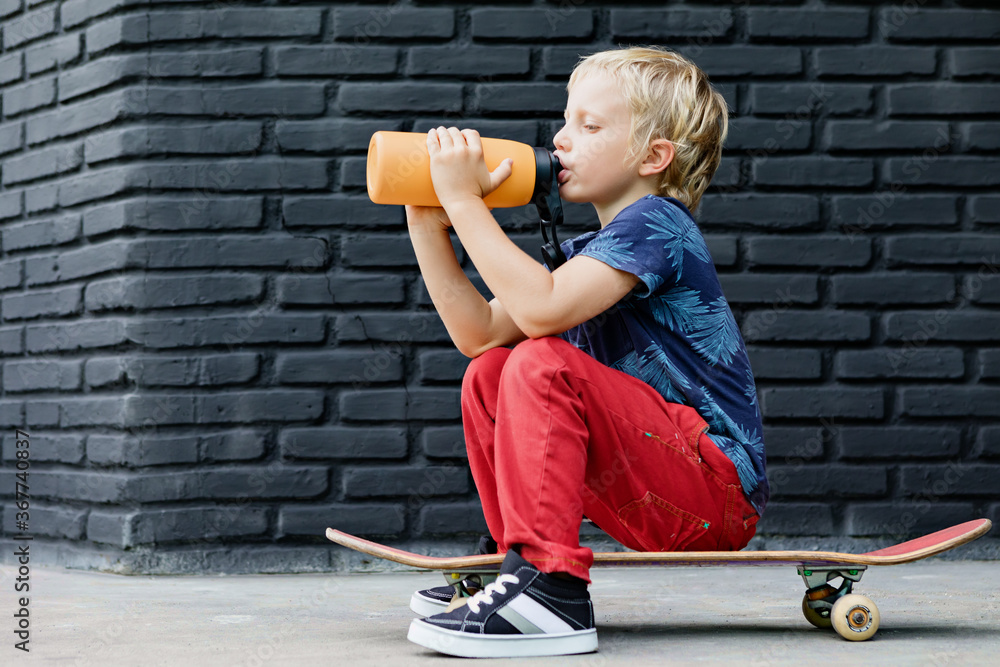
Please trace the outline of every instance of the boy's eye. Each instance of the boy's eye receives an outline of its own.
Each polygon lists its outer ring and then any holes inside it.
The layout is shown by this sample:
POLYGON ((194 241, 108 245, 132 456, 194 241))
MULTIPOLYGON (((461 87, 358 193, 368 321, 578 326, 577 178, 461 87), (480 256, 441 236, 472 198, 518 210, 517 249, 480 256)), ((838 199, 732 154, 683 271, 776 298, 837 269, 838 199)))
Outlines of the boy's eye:
POLYGON ((584 125, 585 128, 589 130, 594 130, 598 129, 598 126, 590 124, 586 125, 584 125))

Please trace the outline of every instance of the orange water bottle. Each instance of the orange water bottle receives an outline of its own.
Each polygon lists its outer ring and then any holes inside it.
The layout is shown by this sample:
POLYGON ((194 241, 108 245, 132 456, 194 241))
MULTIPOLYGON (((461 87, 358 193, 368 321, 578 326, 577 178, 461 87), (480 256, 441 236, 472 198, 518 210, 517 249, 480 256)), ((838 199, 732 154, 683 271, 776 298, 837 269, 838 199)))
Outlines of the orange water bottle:
MULTIPOLYGON (((374 133, 369 144, 367 160, 367 188, 370 199, 377 204, 440 206, 431 178, 426 133, 412 132, 379 131, 374 133)), ((557 192, 556 176, 561 168, 557 159, 547 150, 511 140, 481 137, 483 156, 489 171, 496 169, 506 157, 513 160, 511 176, 483 200, 491 208, 515 207, 531 203, 539 193, 548 195, 554 183, 557 192)))

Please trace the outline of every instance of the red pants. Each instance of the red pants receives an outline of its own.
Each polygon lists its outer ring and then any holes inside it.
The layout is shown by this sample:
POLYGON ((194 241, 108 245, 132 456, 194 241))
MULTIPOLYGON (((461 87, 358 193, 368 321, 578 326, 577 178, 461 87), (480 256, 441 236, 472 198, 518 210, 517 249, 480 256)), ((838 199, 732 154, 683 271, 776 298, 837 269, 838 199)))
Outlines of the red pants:
POLYGON ((668 402, 649 385, 621 371, 610 368, 560 338, 548 337, 521 342, 514 349, 494 348, 472 361, 462 382, 463 421, 470 465, 490 531, 502 554, 514 545, 521 545, 520 554, 544 572, 567 572, 588 582, 594 552, 579 545, 579 529, 584 515, 619 543, 638 551, 738 550, 745 546, 756 532, 757 514, 745 497, 734 465, 705 434, 708 424, 693 408, 668 402))

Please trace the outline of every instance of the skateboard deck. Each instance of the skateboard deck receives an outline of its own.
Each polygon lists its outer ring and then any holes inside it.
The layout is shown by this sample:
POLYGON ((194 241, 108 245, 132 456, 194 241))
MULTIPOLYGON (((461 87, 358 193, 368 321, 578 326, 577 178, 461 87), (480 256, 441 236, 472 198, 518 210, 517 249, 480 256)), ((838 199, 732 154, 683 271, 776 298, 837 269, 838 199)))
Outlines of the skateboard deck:
MULTIPOLYGON (((801 606, 807 621, 818 627, 831 627, 846 639, 858 641, 870 638, 878 628, 880 617, 876 606, 869 598, 851 592, 868 566, 896 565, 920 560, 961 546, 987 533, 992 525, 989 519, 979 519, 960 524, 899 544, 861 554, 820 551, 731 551, 669 552, 595 552, 593 567, 736 566, 763 566, 794 565, 808 588, 801 606), (829 582, 839 578, 842 582, 836 587, 829 582)), ((479 577, 483 585, 499 571, 503 556, 498 554, 449 557, 426 556, 387 546, 329 528, 325 535, 333 542, 364 554, 416 568, 444 572, 447 580, 456 587, 456 597, 462 589, 457 583, 469 576, 479 577)))

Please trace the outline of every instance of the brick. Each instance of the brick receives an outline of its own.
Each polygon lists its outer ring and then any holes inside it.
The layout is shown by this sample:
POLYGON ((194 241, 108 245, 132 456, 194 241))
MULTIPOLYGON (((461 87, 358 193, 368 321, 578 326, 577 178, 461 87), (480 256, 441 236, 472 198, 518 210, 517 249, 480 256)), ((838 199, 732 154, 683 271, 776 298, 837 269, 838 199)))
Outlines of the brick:
POLYGON ((991 349, 987 350, 980 350, 978 353, 978 368, 980 379, 1000 379, 1000 349, 991 349))
POLYGON ((704 238, 710 254, 716 267, 730 267, 735 265, 738 257, 738 238, 734 236, 706 234, 704 238))
POLYGON ((822 358, 820 350, 757 347, 751 345, 748 349, 749 358, 755 379, 820 379, 822 374, 822 358))
POLYGON ((20 53, 14 53, 0 58, 0 85, 4 85, 16 81, 23 80, 25 71, 24 56, 20 53))
POLYGON ((20 260, 9 260, 0 262, 0 291, 20 287, 23 282, 23 262, 20 260))
MULTIPOLYGON (((87 521, 88 510, 82 509, 38 506, 40 504, 32 504, 30 511, 31 530, 32 534, 39 534, 51 537, 73 540, 79 540, 84 538, 87 521)), ((12 504, 6 508, 4 526, 14 526, 14 516, 19 510, 12 504)))
POLYGON ((973 417, 1000 417, 1000 388, 992 387, 921 386, 898 388, 899 397, 898 406, 900 416, 935 417, 949 416, 966 418, 973 417))
POLYGON ((855 8, 829 9, 747 8, 747 26, 750 39, 810 41, 831 39, 842 40, 851 40, 863 38, 868 36, 869 13, 867 9, 855 8))
POLYGON ((992 341, 991 332, 1000 326, 1000 314, 983 312, 962 312, 943 308, 935 311, 901 311, 883 315, 883 326, 885 341, 900 341, 910 345, 922 345, 929 341, 992 341))
POLYGON ((500 39, 513 41, 522 40, 546 40, 585 38, 591 36, 594 29, 593 14, 591 10, 570 6, 561 6, 542 9, 475 8, 469 11, 472 38, 485 40, 500 39))
POLYGON ((981 266, 975 275, 965 276, 962 282, 959 295, 959 299, 967 299, 979 304, 1000 304, 1000 280, 998 276, 1000 272, 1000 264, 990 266, 981 266))
POLYGON ((3 317, 5 321, 25 319, 65 317, 82 313, 82 286, 69 286, 50 290, 41 290, 19 295, 8 295, 3 298, 3 317))
POLYGON ((275 363, 275 379, 282 384, 342 384, 351 383, 357 388, 375 383, 397 382, 403 379, 402 350, 384 346, 381 351, 355 350, 345 350, 278 354, 275 363))
POLYGON ((990 224, 995 223, 1000 223, 1000 196, 994 195, 978 195, 968 197, 968 216, 973 222, 990 224))
POLYGON ((106 466, 147 467, 151 466, 193 463, 198 461, 198 438, 189 436, 173 437, 151 437, 135 438, 123 435, 90 435, 87 440, 87 458, 92 464, 106 466))
POLYGON ((786 306, 767 310, 756 310, 747 312, 741 329, 746 343, 762 341, 797 341, 806 340, 855 341, 869 340, 871 336, 870 322, 867 315, 838 311, 822 311, 792 310, 786 306))
POLYGON ((422 384, 432 384, 438 382, 461 382, 470 360, 456 350, 424 350, 418 356, 417 380, 422 384))
POLYGON ((417 263, 411 242, 408 236, 397 235, 393 236, 381 234, 365 234, 363 235, 345 235, 341 242, 341 261, 345 266, 354 267, 416 267, 417 263))
POLYGON ((387 47, 376 47, 372 46, 360 47, 338 45, 317 46, 283 46, 274 48, 275 73, 280 76, 310 76, 371 75, 392 74, 397 70, 398 49, 387 47))
POLYGON ((974 151, 997 151, 1000 147, 1000 123, 969 123, 961 125, 962 140, 963 144, 967 150, 974 151))
POLYGON ((195 540, 211 540, 222 538, 264 536, 269 530, 268 512, 266 508, 241 506, 236 512, 232 507, 148 510, 130 515, 128 545, 155 544, 195 540))
POLYGON ((141 356, 137 357, 125 356, 89 358, 86 363, 85 376, 88 386, 101 387, 123 383, 144 387, 164 386, 183 387, 194 385, 207 387, 236 384, 244 384, 258 376, 260 369, 259 355, 247 353, 233 353, 220 355, 204 354, 196 356, 141 356))
POLYGON ((775 76, 788 76, 800 74, 803 70, 801 50, 795 47, 775 46, 714 46, 706 47, 691 44, 678 46, 677 51, 694 61, 713 80, 720 78, 752 76, 756 77, 775 76))
POLYGON ((351 498, 410 496, 409 506, 421 505, 427 498, 464 493, 468 490, 468 469, 451 465, 441 466, 429 466, 419 469, 395 466, 365 467, 356 467, 345 470, 343 483, 346 496, 351 498))
MULTIPOLYGON (((77 465, 83 462, 84 454, 84 437, 80 434, 53 434, 31 432, 30 437, 30 456, 32 461, 41 462, 65 463, 77 465)), ((3 439, 4 457, 6 461, 13 462, 17 461, 17 452, 23 450, 16 447, 17 438, 13 434, 3 439)))
POLYGON ((404 280, 401 276, 393 275, 355 274, 338 273, 321 276, 281 276, 276 283, 276 295, 278 303, 300 305, 393 304, 401 304, 404 300, 404 280))
POLYGON ((61 5, 60 17, 63 28, 75 27, 93 18, 105 15, 111 12, 137 5, 147 5, 147 0, 65 0, 61 5))
MULTIPOLYGON (((3 47, 6 52, 29 42, 51 35, 56 32, 55 22, 56 6, 49 6, 38 10, 25 13, 17 17, 5 21, 3 32, 3 47)), ((8 113, 5 107, 4 114, 8 113)))
POLYGON ((900 541, 908 537, 926 534, 979 517, 970 503, 943 502, 917 502, 896 501, 891 503, 851 503, 846 510, 845 521, 847 533, 856 536, 868 536, 900 541))
POLYGON ((411 38, 424 39, 445 39, 453 36, 455 29, 454 9, 446 8, 435 9, 426 7, 408 8, 396 3, 377 8, 335 8, 332 14, 334 39, 340 41, 351 41, 356 45, 366 45, 370 41, 390 40, 411 38))
POLYGON ((85 236, 94 236, 114 231, 139 230, 171 231, 193 229, 251 229, 260 228, 262 224, 263 197, 210 198, 178 198, 149 197, 126 199, 103 205, 88 208, 83 215, 83 231, 85 236))
MULTIPOLYGON (((260 122, 243 123, 232 122, 224 125, 216 124, 150 128, 140 127, 117 129, 87 136, 83 143, 87 163, 91 164, 122 157, 173 154, 224 154, 231 158, 233 153, 251 153, 261 149, 262 130, 260 122)), ((220 175, 208 174, 218 182, 229 174, 222 176, 219 169, 220 175)))
POLYGON ((937 227, 953 226, 958 223, 958 200, 955 196, 911 194, 899 187, 866 195, 836 195, 831 197, 830 216, 831 221, 841 226, 849 238, 854 238, 872 228, 879 229, 902 226, 937 227))
POLYGON ((730 303, 768 303, 774 305, 782 304, 813 303, 818 302, 818 280, 817 276, 786 274, 721 274, 719 278, 723 292, 730 303))
POLYGON ((127 498, 129 485, 135 476, 129 473, 115 473, 68 470, 62 471, 32 471, 31 477, 32 483, 31 490, 35 498, 50 498, 61 501, 76 500, 107 503, 120 502, 127 498))
POLYGON ((403 206, 387 207, 374 204, 366 197, 347 197, 343 196, 305 197, 284 196, 283 201, 283 217, 286 226, 290 228, 334 226, 332 227, 359 227, 363 228, 397 226, 402 226, 405 220, 403 206))
POLYGON ((398 504, 376 504, 351 502, 346 504, 341 504, 303 507, 293 506, 282 507, 278 514, 279 536, 304 535, 312 537, 324 534, 326 528, 331 526, 353 535, 366 536, 395 536, 403 532, 406 524, 405 506, 398 504))
POLYGON ((984 40, 995 39, 1000 33, 1000 16, 994 11, 982 11, 959 9, 931 9, 921 8, 916 12, 912 6, 901 5, 882 9, 877 16, 877 30, 885 38, 892 41, 929 41, 937 43, 950 40, 984 40))
POLYGON ((136 85, 123 88, 67 105, 60 105, 55 111, 33 114, 25 120, 27 145, 34 145, 56 138, 74 135, 112 122, 119 119, 143 116, 148 111, 145 102, 145 87, 136 85))
POLYGON ((763 416, 770 418, 802 418, 837 417, 849 419, 881 419, 884 415, 884 396, 881 389, 853 388, 830 386, 822 387, 773 387, 759 390, 763 416))
POLYGON ((3 103, 4 115, 8 118, 24 112, 56 104, 56 93, 55 76, 42 79, 31 80, 23 84, 7 87, 3 93, 3 103))
POLYGON ((952 83, 910 83, 908 84, 886 85, 887 111, 889 116, 934 115, 952 116, 950 115, 993 114, 1000 103, 1000 89, 990 84, 952 83))
POLYGON ((48 71, 55 68, 64 66, 80 57, 82 51, 80 35, 76 34, 70 34, 63 37, 51 40, 26 48, 24 55, 25 68, 28 74, 32 76, 48 71))
POLYGON ((819 463, 814 465, 778 466, 771 466, 768 471, 768 478, 771 488, 771 497, 775 499, 804 496, 845 498, 882 497, 888 489, 887 471, 881 466, 847 465, 840 464, 819 463))
POLYGON ((460 392, 458 388, 425 388, 416 390, 386 389, 378 389, 341 392, 339 404, 341 418, 345 421, 354 422, 366 421, 429 420, 460 419, 461 415, 460 400, 460 392))
POLYGON ((158 113, 183 116, 192 115, 204 115, 225 116, 237 114, 245 115, 312 116, 323 114, 326 106, 324 86, 320 84, 270 83, 258 83, 243 85, 227 85, 223 87, 188 86, 149 86, 146 98, 149 113, 158 113))
POLYGON ((451 342, 446 330, 437 313, 360 313, 338 316, 336 324, 337 339, 342 342, 357 341, 388 341, 398 343, 429 342, 451 342))
POLYGON ((227 266, 234 267, 274 267, 286 269, 296 268, 310 271, 323 264, 329 246, 320 238, 286 237, 272 238, 226 235, 212 237, 186 237, 174 236, 169 239, 149 238, 134 246, 136 255, 142 255, 147 269, 169 269, 205 267, 214 268, 227 266))
POLYGON ((302 316, 283 314, 255 314, 247 313, 241 316, 147 317, 128 325, 128 337, 135 342, 148 347, 165 349, 190 346, 225 345, 231 354, 234 347, 257 344, 274 343, 318 343, 325 339, 325 323, 314 315, 302 316))
POLYGON ((964 496, 988 496, 995 495, 996 487, 996 480, 1000 478, 1000 465, 952 463, 945 467, 909 465, 900 466, 900 490, 904 496, 926 497, 934 504, 940 497, 964 496))
POLYGON ((546 112, 563 112, 567 99, 567 94, 564 86, 559 84, 539 83, 484 83, 475 85, 470 100, 471 108, 482 113, 531 111, 535 113, 546 112))
POLYGON ((789 121, 803 119, 819 114, 830 115, 863 115, 872 110, 872 86, 853 84, 834 84, 814 82, 807 84, 803 83, 769 84, 760 83, 750 87, 750 109, 756 114, 785 115, 789 121))
POLYGON ((153 12, 148 12, 149 40, 169 40, 223 38, 246 38, 261 37, 270 38, 319 37, 322 27, 322 8, 226 8, 209 11, 199 10, 183 11, 177 10, 153 12))
POLYGON ((22 154, 7 160, 3 172, 3 179, 4 187, 44 177, 60 175, 78 170, 83 160, 83 146, 79 143, 67 145, 58 146, 22 154))
POLYGON ((848 238, 838 235, 810 235, 799 237, 757 237, 748 239, 746 249, 746 257, 750 266, 796 266, 823 267, 827 266, 862 267, 868 264, 872 256, 870 240, 866 239, 848 238))
POLYGON ((190 51, 161 54, 148 54, 149 64, 148 69, 155 83, 166 77, 218 77, 259 76, 263 74, 263 58, 264 52, 262 48, 231 48, 224 52, 212 51, 190 51))
POLYGON ((1000 458, 1000 426, 982 426, 977 434, 974 451, 977 456, 981 458, 993 459, 1000 458))
POLYGON ((935 48, 909 47, 857 46, 847 47, 826 47, 815 49, 814 54, 817 75, 821 77, 833 76, 868 77, 878 77, 912 75, 933 75, 937 66, 936 52, 935 48))
POLYGON ((406 429, 401 427, 354 428, 350 427, 326 427, 322 428, 288 428, 281 431, 278 442, 283 459, 403 459, 407 453, 406 429))
POLYGON ((823 459, 834 437, 826 426, 812 427, 797 427, 773 426, 765 425, 764 430, 764 439, 769 466, 772 463, 798 464, 806 460, 814 460, 823 459))
POLYGON ((1000 185, 1000 174, 988 167, 995 161, 991 158, 982 158, 965 156, 952 158, 934 155, 926 159, 922 158, 890 158, 884 161, 884 179, 906 184, 950 186, 955 187, 984 187, 1000 185))
POLYGON ((749 117, 735 117, 730 120, 729 131, 725 144, 726 150, 743 150, 749 156, 757 160, 763 160, 772 153, 782 151, 807 150, 811 144, 812 128, 810 122, 786 120, 760 119, 749 117))
POLYGON ((75 67, 58 75, 59 101, 63 102, 115 84, 138 79, 146 74, 148 65, 144 56, 128 55, 106 56, 75 67))
POLYGON ((870 186, 874 180, 874 161, 859 159, 813 157, 795 157, 793 158, 773 158, 753 163, 752 171, 754 180, 758 185, 803 187, 808 186, 821 186, 825 188, 870 186))
POLYGON ((474 503, 452 503, 446 504, 430 503, 420 508, 416 526, 416 533, 420 535, 452 535, 466 533, 484 534, 489 532, 480 502, 474 503))
POLYGON ((707 195, 702 199, 697 218, 699 225, 735 225, 744 224, 765 228, 788 229, 815 227, 819 221, 819 203, 816 197, 809 195, 782 195, 766 193, 707 195))
POLYGON ((522 47, 481 46, 462 45, 456 46, 413 47, 409 49, 406 62, 406 73, 411 76, 474 77, 480 81, 498 76, 527 75, 530 71, 530 49, 522 47))
POLYGON ((85 350, 106 347, 111 347, 127 342, 126 324, 125 320, 104 318, 100 320, 66 322, 58 324, 38 324, 25 326, 25 352, 32 353, 85 350))
POLYGON ((337 100, 339 107, 345 111, 358 111, 366 113, 385 111, 395 111, 404 107, 411 112, 438 112, 455 113, 462 109, 463 103, 461 84, 414 82, 372 83, 361 83, 347 82, 339 87, 337 100))
POLYGON ((610 13, 610 29, 612 38, 628 41, 639 38, 655 42, 681 38, 690 38, 687 42, 702 46, 719 41, 728 41, 735 35, 735 18, 732 10, 672 8, 654 9, 623 9, 611 8, 610 13))
POLYGON ((389 121, 356 120, 333 118, 311 120, 278 120, 275 125, 275 137, 282 151, 299 151, 327 153, 332 152, 367 151, 372 135, 378 131, 400 131, 402 126, 399 122, 389 121))
POLYGON ((133 15, 116 16, 94 23, 86 27, 84 34, 84 38, 88 55, 93 56, 104 52, 115 47, 147 44, 152 41, 149 32, 149 25, 148 16, 144 14, 131 14, 133 15))
POLYGON ((834 521, 831 506, 817 503, 790 503, 776 502, 769 503, 762 518, 757 525, 757 533, 762 535, 817 536, 834 534, 834 521))
POLYGON ((429 426, 422 430, 418 440, 420 449, 426 456, 434 458, 467 458, 467 452, 464 433, 461 426, 429 426))
POLYGON ((948 146, 953 142, 947 123, 932 121, 887 121, 876 123, 867 121, 831 120, 825 124, 824 139, 824 147, 831 151, 869 152, 891 150, 914 151, 915 147, 948 146))
POLYGON ((954 277, 950 274, 940 273, 892 272, 890 273, 873 273, 862 275, 839 275, 829 277, 831 303, 856 305, 867 304, 885 305, 904 304, 933 304, 953 301, 956 292, 954 277))
POLYGON ((961 444, 961 431, 957 428, 943 427, 935 428, 923 426, 919 427, 900 426, 896 427, 854 427, 847 426, 839 428, 837 435, 839 458, 843 460, 870 460, 885 459, 892 460, 920 458, 950 458, 958 455, 961 444))
POLYGON ((24 126, 23 122, 14 122, 0 125, 0 155, 5 155, 14 152, 20 151, 22 148, 24 133, 24 126))
POLYGON ((3 248, 8 251, 42 248, 72 243, 80 238, 81 219, 79 214, 71 214, 52 219, 42 220, 24 223, 8 223, 1 231, 3 248))
POLYGON ((329 489, 327 467, 308 466, 272 465, 247 467, 219 467, 208 470, 178 472, 148 473, 130 479, 127 499, 143 503, 201 499, 292 498, 307 499, 319 497, 329 489))
POLYGON ((950 72, 954 78, 958 78, 1000 74, 1000 49, 987 47, 976 47, 972 48, 955 48, 946 50, 946 60, 950 72))
POLYGON ((0 220, 13 218, 21 216, 24 210, 23 199, 21 190, 0 195, 0 220))
POLYGON ((1000 253, 1000 239, 988 234, 958 233, 941 234, 915 234, 886 237, 884 255, 890 267, 909 265, 974 265, 985 266, 996 265, 996 261, 990 259, 995 255, 1000 253))

